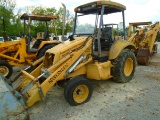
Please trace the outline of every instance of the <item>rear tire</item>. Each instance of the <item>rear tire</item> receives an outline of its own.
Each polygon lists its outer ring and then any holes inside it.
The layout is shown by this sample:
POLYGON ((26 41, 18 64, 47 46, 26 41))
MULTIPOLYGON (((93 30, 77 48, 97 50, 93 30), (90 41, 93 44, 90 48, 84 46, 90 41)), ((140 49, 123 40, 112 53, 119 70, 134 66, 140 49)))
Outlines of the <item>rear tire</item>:
POLYGON ((80 76, 78 76, 74 78, 70 80, 69 80, 64 90, 64 96, 66 100, 70 105, 74 106, 82 104, 89 101, 92 95, 93 91, 92 86, 89 80, 86 79, 80 76))
POLYGON ((127 49, 124 49, 116 59, 112 61, 113 67, 111 69, 111 75, 113 76, 113 80, 120 83, 124 83, 128 82, 133 78, 135 70, 136 64, 136 58, 134 54, 134 53, 127 49))
POLYGON ((9 63, 0 61, 0 74, 1 74, 8 79, 9 78, 10 78, 13 72, 13 71, 12 67, 9 63))
POLYGON ((47 45, 42 48, 41 49, 38 54, 37 57, 38 59, 44 56, 46 51, 51 48, 55 46, 55 44, 49 44, 51 45, 47 45))

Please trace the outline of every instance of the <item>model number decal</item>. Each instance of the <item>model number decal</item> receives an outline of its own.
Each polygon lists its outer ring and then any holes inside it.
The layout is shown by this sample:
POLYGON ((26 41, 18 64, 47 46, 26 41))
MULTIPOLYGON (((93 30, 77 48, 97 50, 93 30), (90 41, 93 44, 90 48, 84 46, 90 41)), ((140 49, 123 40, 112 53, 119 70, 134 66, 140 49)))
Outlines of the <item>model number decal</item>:
POLYGON ((49 81, 47 81, 51 84, 63 71, 68 67, 67 63, 62 67, 61 68, 49 81))

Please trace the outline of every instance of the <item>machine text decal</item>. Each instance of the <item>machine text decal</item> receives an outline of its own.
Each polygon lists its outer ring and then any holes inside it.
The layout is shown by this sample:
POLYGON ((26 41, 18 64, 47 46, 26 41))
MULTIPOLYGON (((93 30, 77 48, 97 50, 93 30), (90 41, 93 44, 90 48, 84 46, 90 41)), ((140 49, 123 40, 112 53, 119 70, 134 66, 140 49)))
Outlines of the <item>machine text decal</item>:
POLYGON ((49 81, 47 81, 51 84, 63 71, 68 67, 67 63, 62 67, 61 68, 49 81))

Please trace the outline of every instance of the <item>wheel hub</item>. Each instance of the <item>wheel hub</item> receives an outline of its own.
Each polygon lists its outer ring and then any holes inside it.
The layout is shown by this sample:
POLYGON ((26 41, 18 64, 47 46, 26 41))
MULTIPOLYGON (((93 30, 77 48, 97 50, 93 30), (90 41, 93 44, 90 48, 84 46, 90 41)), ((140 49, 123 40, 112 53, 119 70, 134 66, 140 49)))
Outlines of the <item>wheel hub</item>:
POLYGON ((77 95, 80 95, 81 94, 81 90, 79 89, 76 91, 77 95))
POLYGON ((130 76, 131 72, 132 74, 133 68, 133 60, 130 58, 128 58, 125 63, 124 69, 124 73, 126 76, 130 76))
POLYGON ((81 103, 86 100, 89 94, 89 90, 87 86, 85 85, 80 85, 78 86, 77 86, 73 93, 73 97, 74 101, 78 102, 76 103, 81 103))
POLYGON ((6 76, 9 72, 8 68, 5 66, 0 66, 0 73, 4 76, 6 76))

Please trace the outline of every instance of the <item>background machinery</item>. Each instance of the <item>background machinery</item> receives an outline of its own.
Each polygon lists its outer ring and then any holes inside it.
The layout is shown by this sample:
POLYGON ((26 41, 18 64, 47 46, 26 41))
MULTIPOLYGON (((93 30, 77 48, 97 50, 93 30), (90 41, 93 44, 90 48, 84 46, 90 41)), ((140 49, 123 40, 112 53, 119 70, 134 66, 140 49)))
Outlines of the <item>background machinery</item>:
MULTIPOLYGON (((64 96, 66 100, 69 104, 74 106, 79 105, 86 102, 91 98, 93 90, 92 89, 92 85, 89 79, 96 80, 107 80, 111 78, 115 81, 118 82, 124 83, 129 81, 133 78, 136 64, 136 60, 135 55, 132 51, 136 50, 134 44, 125 40, 118 40, 110 45, 106 45, 106 49, 101 49, 101 41, 106 41, 106 44, 110 44, 109 39, 111 42, 112 37, 110 37, 110 34, 104 34, 109 32, 105 32, 103 21, 105 16, 112 13, 122 13, 122 19, 124 23, 124 12, 126 8, 124 5, 111 1, 106 1, 97 1, 89 3, 79 6, 74 9, 75 13, 74 29, 73 33, 66 42, 65 41, 46 51, 45 56, 32 63, 30 67, 36 66, 40 63, 42 63, 29 74, 26 70, 30 68, 23 70, 12 79, 12 83, 6 79, 0 77, 1 86, 5 86, 6 91, 1 91, 0 95, 6 95, 7 93, 14 98, 14 105, 17 106, 21 104, 21 107, 25 108, 30 107, 36 102, 44 99, 47 93, 56 83, 63 82, 67 82, 64 89, 64 96), (84 24, 84 18, 87 21, 84 24), (87 19, 89 18, 95 18, 93 19, 87 19), (97 46, 97 49, 94 47, 97 46)), ((16 109, 11 111, 7 105, 11 102, 5 100, 5 98, 1 98, 0 102, 4 107, 1 111, 0 118, 10 117, 14 117, 15 114, 10 114, 18 110, 16 109), (8 116, 6 116, 6 110, 7 106, 8 107, 7 112, 8 116), (1 101, 5 101, 7 102, 3 103, 1 101)), ((20 112, 26 113, 23 108, 16 113, 21 117, 20 112)), ((125 32, 125 24, 123 27, 124 34, 125 32)))
POLYGON ((127 32, 127 40, 131 38, 135 33, 137 29, 140 29, 146 26, 148 26, 152 24, 152 22, 132 22, 134 23, 129 23, 128 29, 127 32))
MULTIPOLYGON (((60 43, 58 40, 54 40, 50 41, 49 39, 49 35, 48 24, 47 24, 49 21, 58 19, 58 16, 37 15, 29 15, 25 13, 25 14, 22 15, 20 19, 24 21, 24 31, 25 32, 21 33, 21 38, 18 40, 8 41, 6 36, 6 32, 4 35, 5 37, 4 42, 0 42, 0 59, 1 63, 8 62, 4 64, 2 65, 4 66, 8 63, 12 66, 22 66, 31 64, 32 62, 41 57, 44 55, 46 50, 60 43), (38 35, 36 40, 34 40, 33 39, 31 32, 31 26, 34 21, 41 21, 46 23, 46 29, 44 33, 40 32, 42 34, 36 34, 38 35), (28 31, 26 34, 26 28, 28 24, 28 31), (32 44, 33 40, 35 42, 36 43, 32 44)), ((10 68, 9 70, 7 65, 4 70, 2 67, 1 69, 0 67, 1 71, 3 70, 3 72, 1 72, 0 73, 4 75, 5 75, 5 77, 9 78, 12 73, 11 74, 10 68)))
POLYGON ((138 22, 136 23, 130 23, 129 26, 128 31, 128 35, 127 37, 128 41, 133 43, 134 45, 135 43, 136 48, 135 55, 136 53, 137 61, 138 63, 144 65, 149 65, 150 60, 152 55, 155 53, 157 53, 157 48, 158 44, 154 43, 156 42, 156 37, 159 30, 159 22, 157 22, 153 24, 150 22, 138 22))

